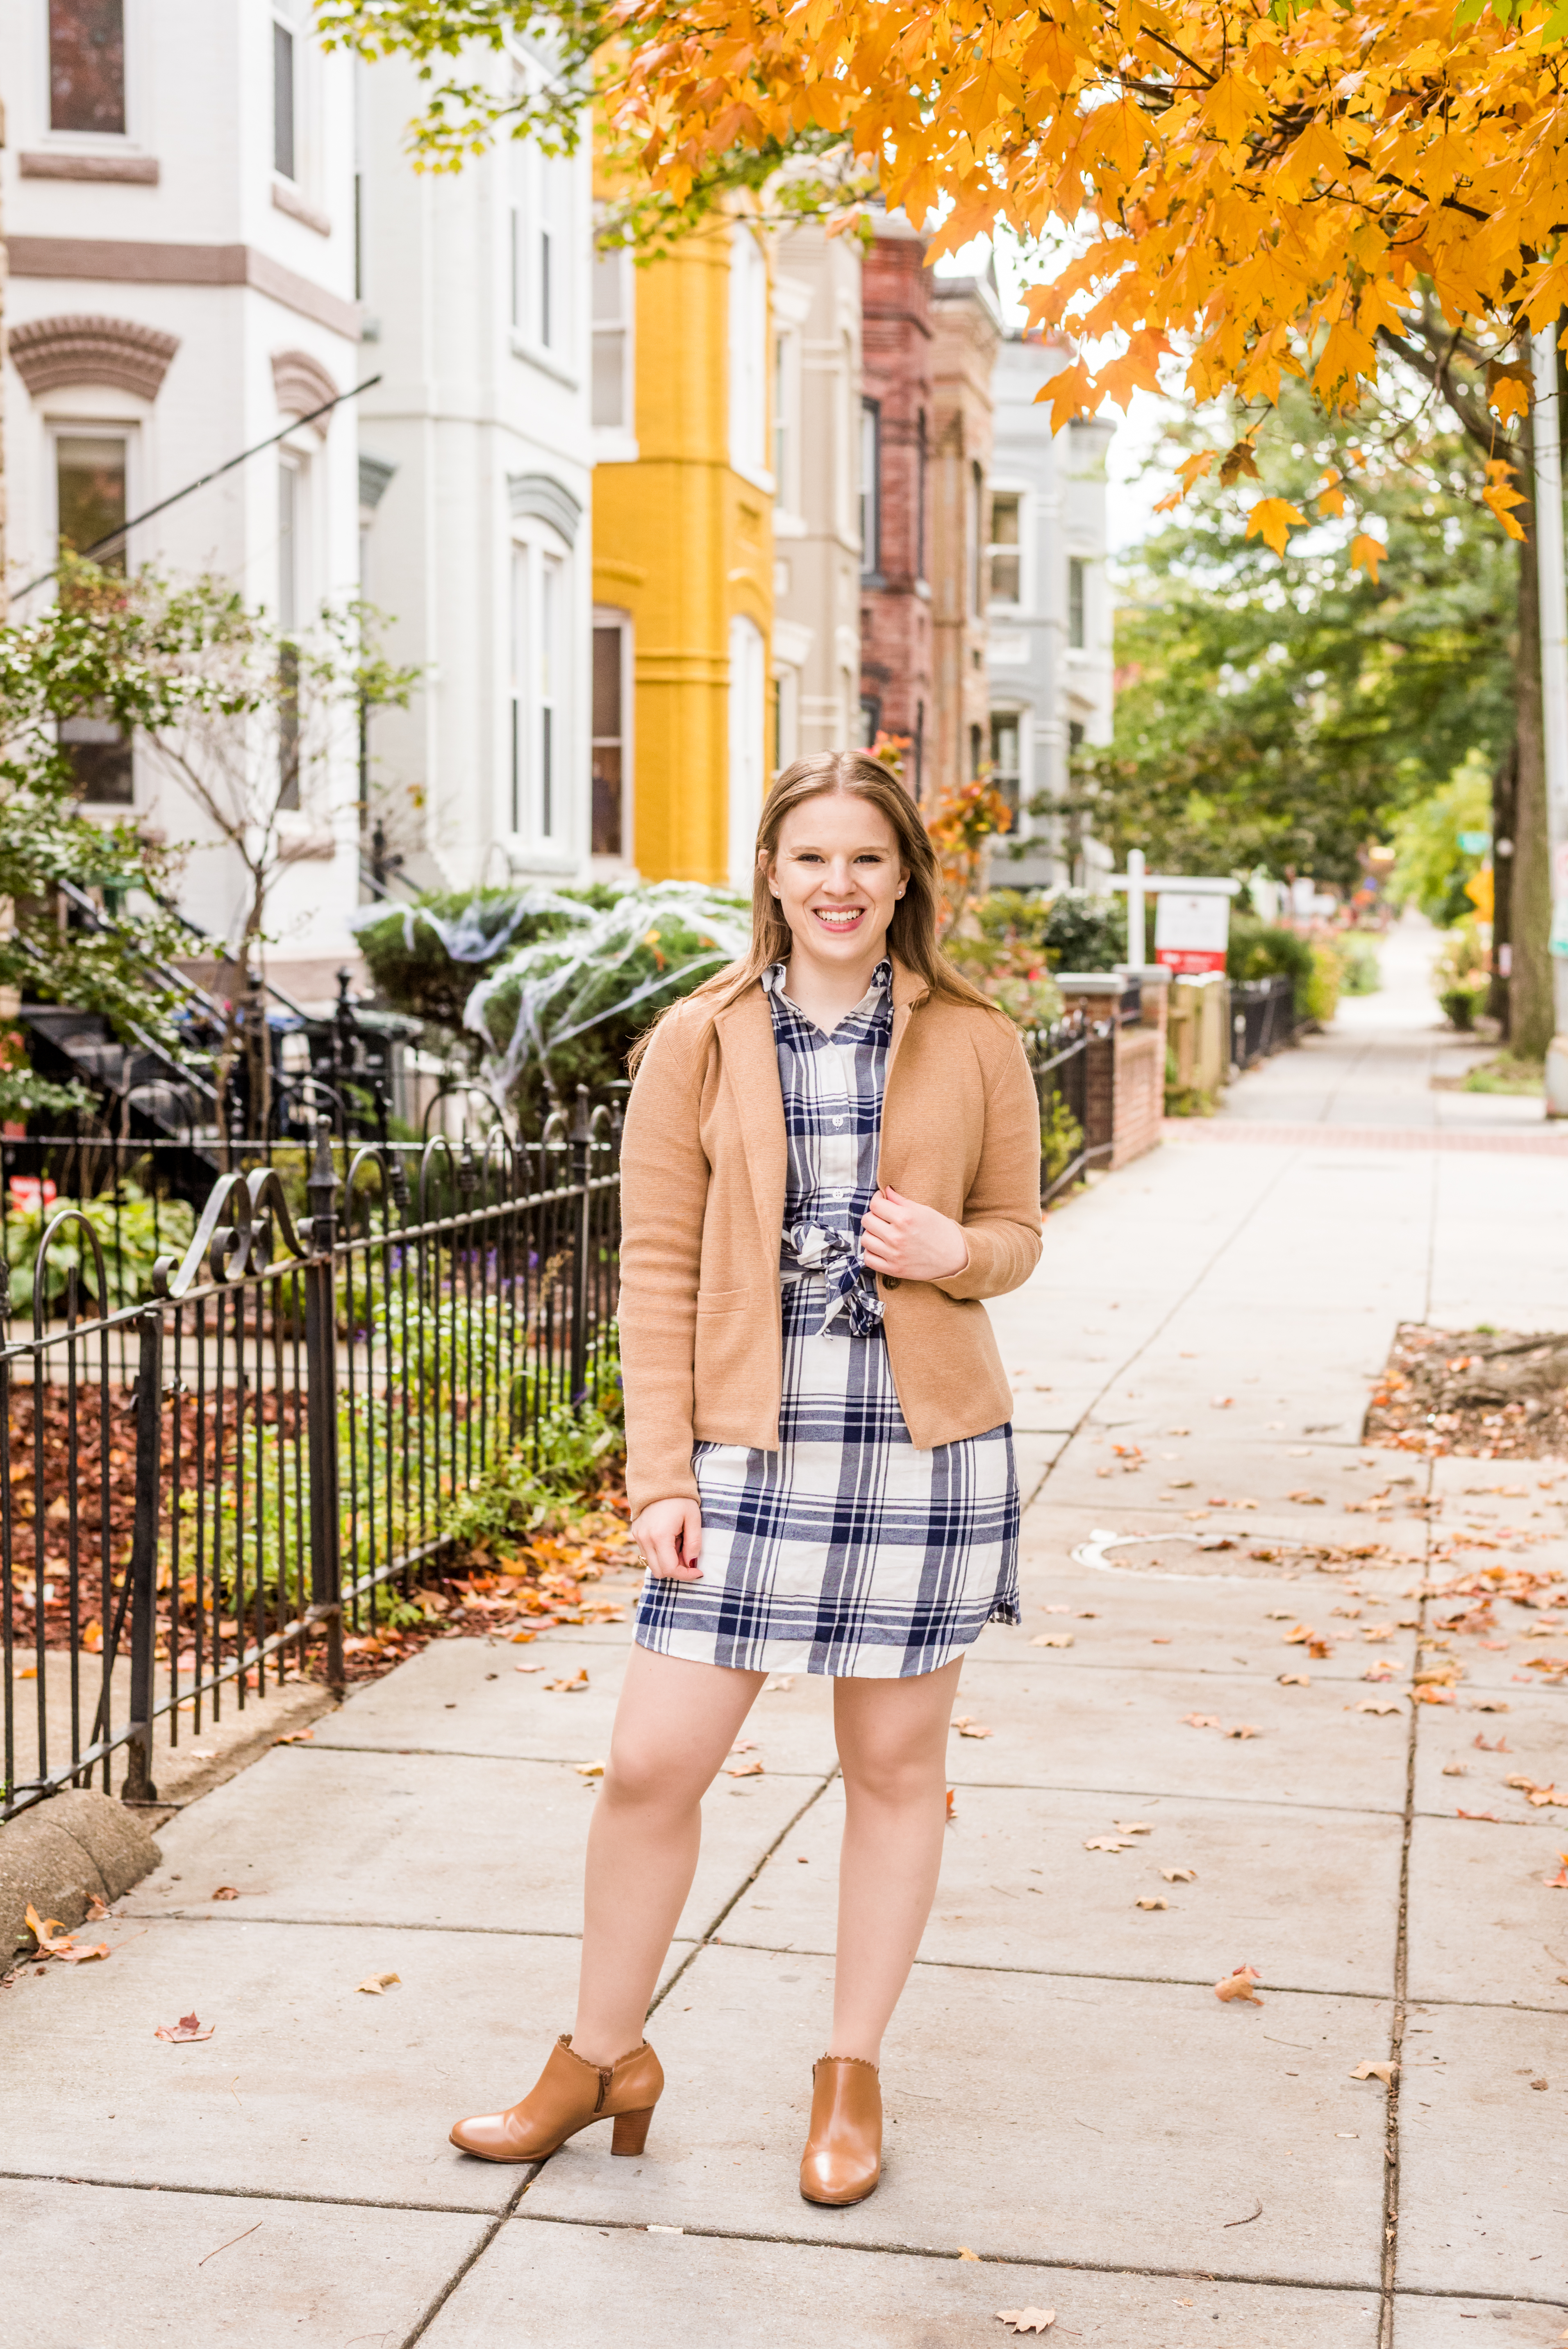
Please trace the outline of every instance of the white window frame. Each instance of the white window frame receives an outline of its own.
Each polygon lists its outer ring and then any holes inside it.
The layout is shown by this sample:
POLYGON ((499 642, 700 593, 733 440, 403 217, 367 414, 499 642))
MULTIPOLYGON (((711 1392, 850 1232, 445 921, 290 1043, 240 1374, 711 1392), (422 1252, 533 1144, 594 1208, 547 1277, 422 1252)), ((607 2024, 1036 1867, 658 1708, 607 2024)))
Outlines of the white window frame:
POLYGON ((621 347, 621 422, 614 425, 593 424, 595 462, 635 462, 638 457, 635 398, 635 285, 631 250, 624 245, 605 250, 595 248, 593 258, 594 284, 591 305, 591 336, 589 410, 593 416, 593 387, 597 376, 599 345, 612 336, 619 337, 621 347), (605 281, 598 273, 612 270, 618 282, 619 309, 614 321, 598 316, 598 291, 605 281))
MULTIPOLYGON (((139 424, 122 418, 77 417, 54 411, 45 419, 46 472, 44 502, 47 514, 46 541, 51 563, 59 545, 58 444, 63 438, 118 440, 123 441, 126 512, 129 518, 138 511, 139 490, 137 475, 139 449, 139 424)), ((78 812, 109 824, 132 817, 141 799, 141 762, 137 759, 134 730, 131 740, 131 795, 129 801, 74 801, 78 812)), ((129 571, 130 562, 129 535, 120 542, 129 571)))
POLYGON ((47 0, 36 0, 40 59, 37 84, 38 143, 54 150, 88 154, 120 154, 129 151, 146 151, 141 59, 141 0, 123 0, 124 82, 125 130, 119 132, 55 129, 52 124, 52 73, 47 0))
MULTIPOLYGON (((1016 840, 1030 837, 1031 828, 1026 811, 1032 793, 1030 783, 1030 750, 1032 709, 1027 705, 1009 703, 993 703, 990 709, 987 730, 989 740, 993 740, 996 720, 1008 720, 1016 727, 1017 741, 1016 779, 1017 797, 1014 803, 1015 825, 1008 838, 1016 840)), ((997 781, 994 771, 992 781, 997 781)))
POLYGON ((524 852, 563 854, 569 847, 573 827, 569 781, 572 771, 572 552, 552 530, 542 525, 511 533, 508 588, 508 661, 502 769, 503 804, 499 830, 524 852))
POLYGON ((732 886, 748 894, 752 885, 755 841, 768 771, 766 645, 762 631, 748 615, 733 614, 729 621, 727 710, 727 861, 732 886))
MULTIPOLYGON (((620 639, 621 761, 621 848, 618 855, 596 852, 592 857, 594 866, 609 870, 634 868, 634 626, 633 615, 623 606, 593 605, 591 622, 593 632, 614 628, 620 639)), ((590 728, 593 724, 593 672, 590 676, 590 728)), ((592 852, 593 815, 591 804, 589 839, 592 852)), ((603 738, 591 734, 594 747, 603 738)))
POLYGON ((768 464, 769 440, 769 308, 767 262, 758 237, 748 222, 738 222, 732 225, 728 282, 728 440, 731 469, 771 497, 776 486, 768 464))
POLYGON ((1064 575, 1064 605, 1063 616, 1065 642, 1069 654, 1087 655, 1091 648, 1092 623, 1090 580, 1093 561, 1090 556, 1068 551, 1064 575), (1074 642, 1073 626, 1074 583, 1075 568, 1080 591, 1078 599, 1081 620, 1081 638, 1074 642))
POLYGON ((988 610, 1008 616, 1032 608, 1034 581, 1032 573, 1030 543, 1032 502, 1026 485, 1004 479, 993 479, 988 489, 988 503, 991 530, 985 547, 988 610), (1018 511, 1018 538, 1016 549, 1004 547, 994 538, 995 505, 998 498, 1016 500, 1018 511), (1016 552, 1019 585, 1017 599, 998 598, 992 591, 994 584, 994 559, 997 553, 1009 554, 1016 552))

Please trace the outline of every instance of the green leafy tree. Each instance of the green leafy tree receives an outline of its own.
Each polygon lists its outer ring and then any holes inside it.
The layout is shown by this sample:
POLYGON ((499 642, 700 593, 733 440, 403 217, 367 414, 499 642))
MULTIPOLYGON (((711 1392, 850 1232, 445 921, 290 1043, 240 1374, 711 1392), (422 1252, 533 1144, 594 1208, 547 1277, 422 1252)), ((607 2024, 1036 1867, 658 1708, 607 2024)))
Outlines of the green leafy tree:
POLYGON ((1394 828, 1393 840, 1398 854, 1389 891, 1398 901, 1414 901, 1431 920, 1444 926, 1473 916, 1477 909, 1465 886, 1483 864, 1483 853, 1462 844, 1465 839, 1488 835, 1491 818, 1492 784, 1483 761, 1473 753, 1457 766, 1446 784, 1406 812, 1394 828))
POLYGON ((1479 506, 1485 477, 1460 435, 1433 430, 1428 416, 1389 416, 1381 443, 1317 418, 1301 392, 1285 393, 1281 418, 1298 438, 1264 443, 1252 460, 1266 495, 1334 504, 1337 477, 1358 473, 1384 519, 1390 555, 1385 575, 1346 577, 1332 511, 1279 562, 1244 525, 1221 482, 1206 483, 1140 550, 1117 629, 1119 694, 1113 742, 1078 758, 1073 804, 1120 856, 1136 845, 1169 870, 1306 872, 1350 885, 1358 877, 1357 849, 1405 808, 1430 795, 1468 751, 1493 764, 1512 733, 1514 556, 1479 506))

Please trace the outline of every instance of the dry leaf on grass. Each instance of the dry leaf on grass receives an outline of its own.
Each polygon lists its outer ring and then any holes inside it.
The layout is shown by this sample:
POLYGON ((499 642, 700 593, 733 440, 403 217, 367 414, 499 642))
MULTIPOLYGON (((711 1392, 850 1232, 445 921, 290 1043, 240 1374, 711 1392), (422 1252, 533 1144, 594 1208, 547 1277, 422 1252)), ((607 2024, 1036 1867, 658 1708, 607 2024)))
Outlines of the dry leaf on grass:
POLYGON ((1381 1715, 1398 1713, 1401 1709, 1400 1700, 1391 1699, 1364 1699, 1357 1703, 1356 1710, 1361 1713, 1381 1715))
POLYGON ((1163 1896, 1140 1896, 1135 1902, 1135 1907, 1141 1910, 1167 1910, 1171 1907, 1168 1899, 1163 1896))
POLYGON ((1029 1643, 1033 1647, 1057 1649, 1070 1649, 1074 1644, 1074 1635, 1070 1633, 1048 1633, 1033 1636, 1029 1643))
POLYGON ((109 1945, 101 1944, 78 1949, 72 1935, 66 1933, 61 1920, 40 1919, 35 1908, 29 1903, 25 1910, 25 1922, 35 1937, 37 1956, 73 1965, 95 1960, 107 1960, 110 1953, 109 1945))
POLYGON ((1016 2335, 1029 2333, 1042 2333, 1056 2322, 1056 2313, 1054 2310, 1044 2311, 1033 2308, 995 2313, 998 2321, 1010 2324, 1016 2335))
POLYGON ((1260 2005, 1264 2002, 1256 1997, 1253 1985, 1262 1980, 1261 1974, 1248 1963, 1239 1966, 1228 1976, 1214 1985, 1215 1995, 1223 2002, 1243 2002, 1260 2005))
POLYGON ((395 1971, 381 1971, 371 1975, 356 1986, 358 1992, 381 1996, 390 1986, 400 1986, 400 1978, 395 1971))
POLYGON ((762 1760, 754 1758, 726 1765, 726 1774, 736 1779, 765 1775, 762 1760))
POLYGON ((211 1897, 215 1901, 228 1901, 240 1898, 239 1888, 224 1884, 216 1889, 211 1897))
POLYGON ((603 1777, 606 1764, 603 1760, 586 1762, 574 1765, 577 1773, 586 1778, 603 1777))
POLYGON ((1349 2074, 1350 2078, 1362 2081, 1376 2078, 1386 2085, 1391 2085, 1398 2067, 1391 2062, 1377 2062, 1365 2060, 1349 2074))
POLYGON ((195 2013, 179 2018, 177 2024, 159 2027, 155 2030, 154 2038, 170 2043, 191 2043, 208 2040, 213 2035, 215 2026, 210 2024, 202 2028, 195 2013))
POLYGON ((1194 1868, 1183 1867, 1161 1868, 1160 1872, 1163 1879, 1169 1882, 1195 1882, 1197 1878, 1197 1872, 1194 1868))
POLYGON ((1309 1676, 1305 1673, 1285 1672, 1276 1676, 1281 1686, 1292 1686, 1307 1687, 1311 1685, 1309 1676))

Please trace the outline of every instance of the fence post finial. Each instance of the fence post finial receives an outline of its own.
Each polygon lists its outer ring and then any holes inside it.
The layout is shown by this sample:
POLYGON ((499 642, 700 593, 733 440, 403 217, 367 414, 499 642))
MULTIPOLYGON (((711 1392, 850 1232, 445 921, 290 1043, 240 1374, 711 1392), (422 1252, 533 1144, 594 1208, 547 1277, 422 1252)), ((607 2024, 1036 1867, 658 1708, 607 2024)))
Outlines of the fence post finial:
POLYGON ((335 1241, 335 1206, 337 1184, 332 1155, 332 1120, 324 1114, 317 1119, 315 1154, 306 1186, 311 1216, 310 1245, 314 1254, 330 1252, 335 1241))

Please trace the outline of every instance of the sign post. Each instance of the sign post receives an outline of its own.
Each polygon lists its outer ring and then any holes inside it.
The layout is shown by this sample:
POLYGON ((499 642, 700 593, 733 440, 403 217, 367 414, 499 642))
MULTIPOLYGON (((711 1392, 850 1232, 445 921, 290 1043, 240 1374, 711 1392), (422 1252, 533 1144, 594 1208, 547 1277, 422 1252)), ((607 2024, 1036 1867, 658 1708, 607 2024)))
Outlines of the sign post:
POLYGON ((1156 921, 1156 963, 1181 973, 1224 968, 1228 935, 1229 899, 1239 894, 1242 885, 1234 879, 1203 876, 1179 876, 1148 873, 1142 851, 1129 850, 1126 874, 1108 875, 1109 886, 1128 892, 1128 965, 1135 969, 1146 967, 1146 900, 1150 894, 1158 899, 1156 921))

